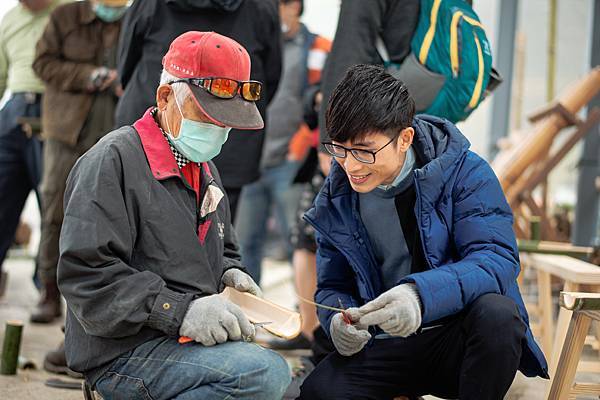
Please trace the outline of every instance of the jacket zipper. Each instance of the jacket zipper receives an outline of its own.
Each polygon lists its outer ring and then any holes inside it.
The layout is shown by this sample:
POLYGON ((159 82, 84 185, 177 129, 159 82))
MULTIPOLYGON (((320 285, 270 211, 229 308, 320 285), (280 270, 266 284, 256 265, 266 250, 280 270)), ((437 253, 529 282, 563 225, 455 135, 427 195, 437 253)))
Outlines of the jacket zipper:
MULTIPOLYGON (((353 234, 356 240, 358 240, 360 245, 364 243, 363 235, 365 232, 364 225, 360 223, 360 215, 358 211, 358 205, 356 204, 357 198, 355 195, 352 199, 352 215, 358 227, 363 226, 363 230, 361 233, 360 228, 355 232, 353 234)), ((377 266, 376 258, 373 252, 372 248, 365 245, 370 260, 373 266, 377 266)), ((381 283, 382 281, 381 276, 378 269, 376 269, 379 275, 381 283)))
POLYGON ((430 269, 433 269, 433 266, 429 258, 425 243, 422 224, 421 220, 422 212, 422 199, 421 192, 419 184, 418 176, 418 171, 414 171, 415 179, 415 187, 417 194, 417 198, 416 205, 418 218, 417 219, 417 223, 419 227, 419 233, 421 236, 421 246, 423 251, 424 257, 430 269))

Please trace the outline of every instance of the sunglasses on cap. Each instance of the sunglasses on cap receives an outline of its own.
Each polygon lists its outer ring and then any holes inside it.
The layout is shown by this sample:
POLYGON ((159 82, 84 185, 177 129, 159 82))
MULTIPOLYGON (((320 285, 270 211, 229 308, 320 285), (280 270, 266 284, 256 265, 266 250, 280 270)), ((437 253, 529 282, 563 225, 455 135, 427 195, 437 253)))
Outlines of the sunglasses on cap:
POLYGON ((182 82, 204 89, 215 97, 226 99, 231 99, 239 93, 244 100, 254 102, 260 99, 262 87, 262 83, 258 81, 239 81, 227 78, 214 78, 182 78, 168 83, 170 84, 182 82))

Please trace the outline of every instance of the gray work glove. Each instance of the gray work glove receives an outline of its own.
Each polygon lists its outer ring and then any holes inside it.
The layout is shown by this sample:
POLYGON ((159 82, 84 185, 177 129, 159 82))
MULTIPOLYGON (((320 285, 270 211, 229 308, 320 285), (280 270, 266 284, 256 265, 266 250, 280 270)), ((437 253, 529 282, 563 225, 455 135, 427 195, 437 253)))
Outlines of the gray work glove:
POLYGON ((255 335, 255 327, 249 321, 240 308, 236 305, 220 296, 215 294, 197 299, 191 302, 185 315, 179 331, 180 336, 186 336, 206 346, 212 346, 218 343, 223 343, 228 340, 237 341, 243 339, 246 341, 252 341, 255 335))
POLYGON ((254 281, 249 275, 240 270, 236 268, 229 269, 222 275, 221 282, 224 286, 232 287, 241 292, 247 292, 262 298, 262 292, 258 285, 254 281))
MULTIPOLYGON (((349 324, 345 322, 341 313, 336 313, 332 319, 330 325, 330 336, 338 352, 344 356, 350 356, 359 352, 371 338, 371 334, 362 325, 349 324)), ((358 320, 359 316, 358 309, 354 308, 350 308, 345 311, 352 321, 358 320)))
POLYGON ((375 299, 369 302, 358 309, 360 315, 359 324, 367 326, 378 325, 383 331, 393 336, 397 336, 406 337, 414 333, 421 326, 421 310, 420 299, 417 288, 414 284, 408 283, 399 285, 388 290, 375 299))

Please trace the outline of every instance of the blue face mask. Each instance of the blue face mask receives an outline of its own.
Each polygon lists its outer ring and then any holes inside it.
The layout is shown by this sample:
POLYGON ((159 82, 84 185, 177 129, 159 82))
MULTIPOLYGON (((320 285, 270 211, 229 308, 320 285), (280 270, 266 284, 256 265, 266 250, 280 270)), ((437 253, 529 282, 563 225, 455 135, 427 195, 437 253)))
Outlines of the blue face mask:
POLYGON ((217 156, 220 152, 223 144, 227 141, 230 127, 222 127, 212 124, 195 121, 185 118, 175 96, 175 102, 182 118, 178 136, 174 138, 167 117, 166 121, 169 131, 167 135, 173 146, 187 158, 194 162, 206 162, 217 156))
POLYGON ((113 7, 107 6, 103 4, 94 4, 94 11, 97 17, 103 21, 109 23, 111 23, 121 19, 126 12, 128 7, 124 6, 125 7, 113 7))

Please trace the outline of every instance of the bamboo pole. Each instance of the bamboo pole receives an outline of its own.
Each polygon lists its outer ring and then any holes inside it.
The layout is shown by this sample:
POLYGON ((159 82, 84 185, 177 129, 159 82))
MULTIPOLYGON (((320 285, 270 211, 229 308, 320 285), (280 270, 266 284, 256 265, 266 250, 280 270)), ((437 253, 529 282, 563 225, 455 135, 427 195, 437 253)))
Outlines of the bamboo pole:
POLYGON ((506 198, 512 208, 521 203, 520 197, 525 192, 530 191, 542 182, 545 177, 558 165, 571 150, 600 120, 600 109, 593 109, 588 115, 586 121, 582 123, 579 127, 561 146, 560 150, 556 151, 544 164, 543 168, 528 175, 522 177, 515 182, 506 191, 506 198))
MULTIPOLYGON (((542 157, 562 128, 566 127, 569 123, 558 113, 554 113, 541 121, 538 128, 529 135, 525 137, 520 145, 511 151, 511 154, 498 160, 494 167, 504 191, 523 174, 527 168, 542 157)), ((579 81, 568 91, 560 97, 559 101, 568 112, 575 114, 590 101, 600 90, 600 67, 595 67, 586 76, 579 81)))
POLYGON ((530 218, 530 222, 531 240, 534 241, 540 241, 541 239, 541 231, 540 227, 541 223, 541 217, 539 216, 531 216, 530 218))
POLYGON ((5 375, 15 375, 17 369, 23 325, 22 321, 7 321, 6 324, 2 355, 0 362, 0 374, 5 375))

